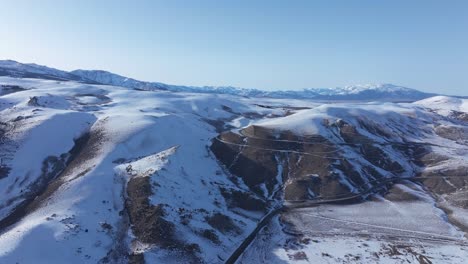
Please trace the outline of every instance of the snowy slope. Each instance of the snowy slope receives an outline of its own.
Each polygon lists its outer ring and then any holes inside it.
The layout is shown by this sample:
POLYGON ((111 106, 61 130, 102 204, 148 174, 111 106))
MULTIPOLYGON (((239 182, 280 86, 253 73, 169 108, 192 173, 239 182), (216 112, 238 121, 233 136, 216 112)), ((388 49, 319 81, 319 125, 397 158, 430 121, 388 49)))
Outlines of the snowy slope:
POLYGON ((121 213, 125 208, 125 184, 129 179, 125 169, 129 165, 134 166, 134 172, 151 170, 155 175, 150 174, 155 185, 154 194, 147 198, 156 205, 165 205, 165 218, 176 225, 177 239, 185 245, 197 244, 196 257, 212 263, 226 258, 236 245, 255 225, 255 221, 262 216, 257 212, 236 212, 229 209, 220 193, 219 185, 231 189, 243 190, 232 183, 206 149, 217 132, 209 120, 234 119, 233 112, 280 113, 284 110, 272 110, 214 95, 135 92, 126 88, 106 86, 93 86, 71 82, 58 84, 53 81, 0 77, 0 82, 29 88, 27 90, 2 96, 0 102, 4 106, 1 117, 2 124, 7 124, 2 132, 2 142, 10 142, 12 147, 7 149, 2 144, 2 154, 12 159, 2 159, 2 165, 9 169, 8 174, 0 180, 3 194, 1 207, 3 220, 23 200, 21 194, 28 192, 41 175, 41 166, 47 158, 69 152, 73 145, 73 141, 88 131, 90 137, 76 156, 69 162, 64 161, 65 167, 48 188, 23 208, 26 214, 15 216, 13 223, 1 222, 0 251, 0 263, 39 263, 38 259, 48 263, 93 263, 111 258, 126 263, 127 249, 116 255, 112 249, 123 247, 158 262, 170 256, 172 251, 153 250, 154 245, 139 244, 137 238, 133 243, 131 237, 122 240, 130 230, 121 213), (216 215, 221 215, 232 221, 234 231, 216 230, 204 220, 216 215), (168 156, 168 164, 159 164, 152 158, 172 148, 175 152, 168 156), (185 213, 193 215, 190 222, 186 224, 180 213, 183 208, 185 213), (82 100, 82 96, 111 99, 103 102, 99 100, 82 100), (2 202, 16 198, 14 203, 2 202), (205 233, 210 234, 210 239, 203 237, 205 233))
POLYGON ((446 96, 436 96, 415 102, 413 103, 427 108, 435 110, 439 114, 447 116, 453 111, 460 112, 468 113, 468 99, 450 97, 446 96))
MULTIPOLYGON (((0 263, 143 263, 225 263, 257 229, 261 231, 239 257, 240 263, 255 263, 272 259, 280 263, 303 260, 302 250, 311 262, 324 260, 323 251, 332 256, 327 262, 342 262, 351 254, 376 263, 372 251, 351 246, 363 236, 369 236, 368 246, 382 253, 381 262, 413 260, 408 255, 387 256, 387 249, 394 242, 381 231, 377 237, 362 230, 410 231, 415 235, 409 246, 427 250, 425 257, 456 263, 468 256, 463 223, 466 209, 460 208, 467 186, 463 178, 454 181, 449 175, 466 176, 468 139, 463 138, 465 125, 458 120, 425 109, 441 101, 437 97, 416 103, 347 103, 331 104, 301 99, 253 98, 239 97, 233 88, 233 95, 203 92, 182 88, 176 94, 167 86, 155 90, 140 82, 104 72, 93 72, 83 76, 99 83, 116 82, 114 86, 34 78, 0 77, 0 85, 11 90, 0 96, 0 263), (418 182, 384 186, 374 193, 362 195, 366 201, 348 208, 330 204, 283 212, 275 211, 278 207, 304 204, 291 200, 298 188, 303 187, 312 179, 316 183, 319 173, 315 169, 327 163, 337 171, 325 180, 333 185, 330 193, 358 195, 382 175, 388 178, 421 175, 424 188, 418 182), (319 249, 311 244, 295 243, 290 234, 310 227, 321 232, 319 249), (232 147, 234 159, 226 163, 212 147, 222 141, 232 147), (240 163, 240 169, 250 169, 251 182, 234 171, 240 163), (429 244, 423 233, 450 240, 451 244, 435 240, 429 244), (346 161, 358 172, 357 176, 339 167, 346 161), (419 226, 416 210, 424 211, 425 226, 419 226), (433 252, 441 248, 446 252, 444 259, 433 252), (384 220, 397 214, 399 222, 384 220), (393 162, 399 163, 401 168, 392 171, 393 162), (376 170, 370 174, 363 171, 368 168, 376 170), (413 200, 398 201, 408 197, 417 197, 413 200), (335 221, 316 221, 332 217, 335 221), (331 250, 336 243, 340 252, 331 250), (264 219, 269 215, 273 216, 270 222, 264 219), (370 159, 376 155, 383 159, 370 159), (259 228, 263 222, 267 228, 259 228)), ((466 112, 464 101, 444 97, 440 108, 466 112)), ((360 94, 372 87, 349 87, 335 93, 360 94)), ((382 92, 412 92, 397 87, 379 86, 382 92)), ((319 198, 311 188, 306 200, 313 203, 319 198)), ((314 234, 306 233, 295 237, 314 240, 314 234)))

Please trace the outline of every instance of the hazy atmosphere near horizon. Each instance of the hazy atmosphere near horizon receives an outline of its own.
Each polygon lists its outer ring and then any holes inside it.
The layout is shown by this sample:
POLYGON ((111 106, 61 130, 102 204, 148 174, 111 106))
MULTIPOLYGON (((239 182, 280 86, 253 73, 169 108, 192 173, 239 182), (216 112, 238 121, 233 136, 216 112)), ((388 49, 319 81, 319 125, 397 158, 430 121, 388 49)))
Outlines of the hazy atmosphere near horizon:
POLYGON ((468 1, 369 1, 158 1, 70 1, 22 1, 1 1, 0 16, 2 20, 0 27, 0 59, 11 59, 26 63, 30 62, 66 70, 83 69, 102 69, 141 80, 186 85, 224 85, 271 90, 288 90, 376 83, 390 83, 429 92, 458 95, 468 95, 468 1))

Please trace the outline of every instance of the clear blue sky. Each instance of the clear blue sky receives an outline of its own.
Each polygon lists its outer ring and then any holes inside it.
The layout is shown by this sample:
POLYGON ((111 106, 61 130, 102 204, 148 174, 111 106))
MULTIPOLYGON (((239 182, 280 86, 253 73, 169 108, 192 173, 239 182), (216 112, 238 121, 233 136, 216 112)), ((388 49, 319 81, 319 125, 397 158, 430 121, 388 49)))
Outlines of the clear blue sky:
POLYGON ((5 1, 0 4, 0 59, 12 59, 24 62, 33 62, 67 70, 80 69, 103 69, 142 80, 191 85, 228 85, 266 89, 298 89, 312 87, 332 87, 368 83, 391 83, 433 92, 468 95, 468 1, 397 0, 387 1, 364 0, 354 1, 242 1, 185 1, 171 0, 163 1, 73 0, 5 1))

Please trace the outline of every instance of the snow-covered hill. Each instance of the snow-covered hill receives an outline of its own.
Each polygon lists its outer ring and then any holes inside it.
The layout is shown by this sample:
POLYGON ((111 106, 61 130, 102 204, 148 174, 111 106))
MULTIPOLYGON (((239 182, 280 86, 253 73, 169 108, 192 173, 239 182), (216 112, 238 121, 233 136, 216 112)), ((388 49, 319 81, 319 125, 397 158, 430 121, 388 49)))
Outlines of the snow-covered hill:
POLYGON ((96 84, 96 82, 92 80, 81 77, 68 72, 55 69, 33 63, 29 64, 20 63, 12 60, 0 60, 0 76, 6 76, 26 78, 50 79, 53 80, 70 80, 84 82, 92 83, 96 84))
POLYGON ((141 81, 109 72, 100 70, 77 70, 69 72, 62 71, 34 64, 24 64, 10 60, 0 61, 0 76, 5 76, 48 79, 61 80, 70 80, 88 83, 111 85, 143 90, 167 90, 175 92, 210 93, 254 97, 277 98, 286 98, 324 100, 332 101, 337 100, 367 101, 371 100, 376 101, 412 101, 419 100, 433 96, 433 94, 421 92, 414 89, 389 84, 361 85, 349 86, 342 88, 311 88, 300 90, 270 91, 255 89, 250 89, 227 86, 205 86, 199 87, 193 86, 171 85, 158 82, 149 82, 141 81))
POLYGON ((433 110, 443 115, 449 115, 455 112, 466 113, 468 112, 468 100, 464 99, 445 96, 435 96, 430 98, 429 98, 415 102, 417 104, 433 110))
MULTIPOLYGON (((0 76, 0 263, 311 263, 398 263, 402 262, 439 263, 464 263, 468 257, 468 194, 468 122, 465 118, 467 98, 435 97, 412 103, 342 102, 329 103, 303 99, 248 97, 227 94, 176 92, 139 86, 137 81, 104 73, 84 76, 99 82, 118 82, 116 86, 50 78, 53 71, 48 71, 47 79, 0 76)), ((358 94, 369 87, 342 88, 346 94, 358 94)), ((394 92, 405 89, 387 87, 382 89, 394 92)))
POLYGON ((70 73, 88 79, 93 80, 97 82, 102 84, 118 86, 136 89, 147 90, 168 90, 169 85, 161 83, 152 83, 140 81, 105 71, 99 70, 88 71, 86 70, 75 70, 70 73))

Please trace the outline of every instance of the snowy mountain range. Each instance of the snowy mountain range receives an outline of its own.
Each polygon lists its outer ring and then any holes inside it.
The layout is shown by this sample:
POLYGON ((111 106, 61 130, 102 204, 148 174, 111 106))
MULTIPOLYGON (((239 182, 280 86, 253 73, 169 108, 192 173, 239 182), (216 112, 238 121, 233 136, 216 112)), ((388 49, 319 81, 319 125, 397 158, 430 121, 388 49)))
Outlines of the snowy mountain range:
MULTIPOLYGON (((330 101, 303 99, 288 94, 273 99, 264 94, 253 97, 247 96, 252 90, 226 88, 227 92, 214 92, 217 88, 198 88, 141 82, 101 71, 76 71, 69 73, 41 66, 2 61, 0 81, 0 263, 42 264, 81 263, 151 264, 156 263, 270 263, 274 264, 337 263, 466 263, 468 250, 468 99, 438 96, 412 102, 330 101)), ((363 86, 317 90, 312 93, 335 98, 350 98, 370 92, 392 94, 399 92, 412 94, 413 90, 385 85, 378 88, 363 86)))
POLYGON ((353 100, 402 101, 414 101, 430 97, 436 94, 426 93, 413 89, 390 84, 362 85, 347 86, 342 88, 311 88, 300 90, 272 91, 267 91, 256 89, 250 89, 227 86, 205 86, 201 87, 191 86, 171 85, 158 82, 146 82, 137 80, 109 72, 100 70, 76 70, 67 72, 34 64, 24 64, 9 60, 4 61, 0 61, 0 76, 13 76, 27 78, 36 78, 60 80, 68 80, 77 81, 94 84, 101 84, 117 86, 143 90, 164 90, 176 92, 227 94, 233 95, 253 97, 280 98, 310 99, 319 100, 353 100))
POLYGON ((92 80, 86 79, 68 72, 32 63, 30 64, 25 64, 21 63, 11 60, 0 60, 0 76, 7 76, 23 78, 33 78, 55 80, 61 80, 68 81, 66 80, 85 82, 87 83, 98 84, 92 80))

